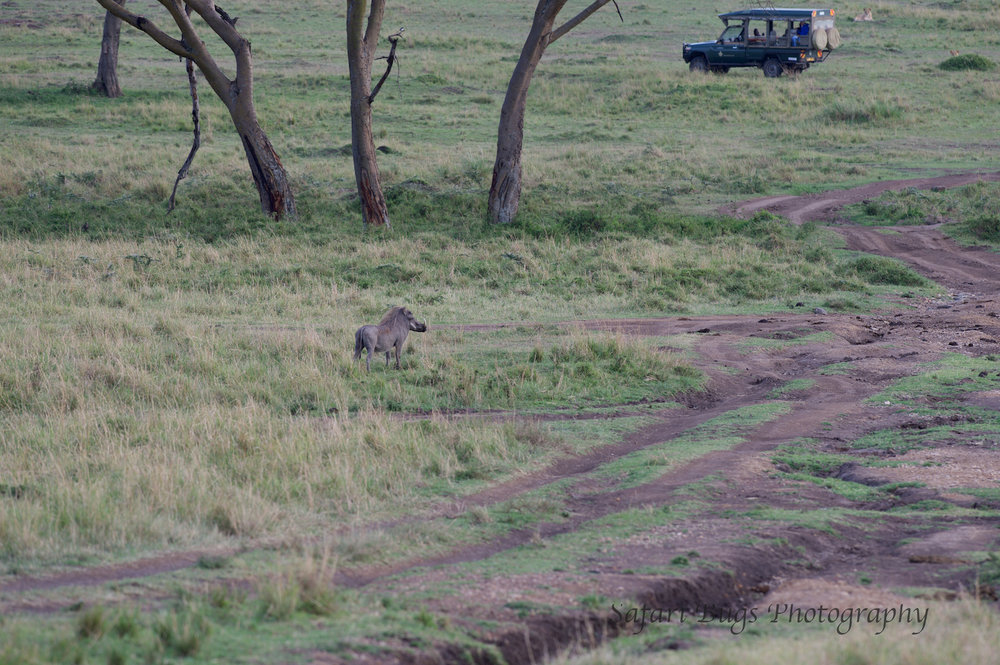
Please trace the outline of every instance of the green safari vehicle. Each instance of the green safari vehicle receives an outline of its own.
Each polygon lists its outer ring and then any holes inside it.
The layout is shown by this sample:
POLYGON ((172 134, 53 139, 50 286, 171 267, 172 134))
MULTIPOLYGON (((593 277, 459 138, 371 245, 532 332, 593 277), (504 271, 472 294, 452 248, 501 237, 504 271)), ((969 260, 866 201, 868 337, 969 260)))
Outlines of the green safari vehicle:
POLYGON ((691 71, 725 73, 732 67, 761 67, 766 77, 778 77, 784 73, 796 74, 827 58, 831 51, 841 45, 841 37, 835 25, 835 13, 833 9, 775 8, 756 8, 720 14, 725 27, 719 38, 714 41, 683 44, 683 58, 689 65, 691 71))

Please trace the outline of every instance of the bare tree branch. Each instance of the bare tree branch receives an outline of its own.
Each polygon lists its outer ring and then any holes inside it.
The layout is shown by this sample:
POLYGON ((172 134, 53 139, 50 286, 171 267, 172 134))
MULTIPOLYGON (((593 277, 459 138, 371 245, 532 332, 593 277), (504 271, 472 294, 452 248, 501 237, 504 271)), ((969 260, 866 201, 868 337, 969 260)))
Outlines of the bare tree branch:
MULTIPOLYGON (((550 44, 577 26, 605 5, 613 0, 596 0, 574 17, 550 33, 547 41, 550 44)), ((619 17, 623 19, 619 10, 619 17)))
POLYGON ((396 60, 395 53, 398 41, 402 38, 402 34, 406 28, 401 27, 397 32, 387 38, 391 45, 390 52, 387 58, 387 68, 369 96, 368 97, 368 103, 371 105, 391 71, 393 65, 396 60))
POLYGON ((217 5, 215 5, 215 9, 223 19, 227 22, 232 26, 235 27, 238 17, 232 17, 227 13, 223 9, 217 5))
POLYGON ((175 209, 175 198, 179 182, 187 176, 189 169, 200 146, 200 108, 197 87, 197 79, 192 59, 185 59, 185 65, 189 83, 189 88, 192 101, 193 139, 192 146, 186 159, 178 173, 168 204, 168 214, 175 209))

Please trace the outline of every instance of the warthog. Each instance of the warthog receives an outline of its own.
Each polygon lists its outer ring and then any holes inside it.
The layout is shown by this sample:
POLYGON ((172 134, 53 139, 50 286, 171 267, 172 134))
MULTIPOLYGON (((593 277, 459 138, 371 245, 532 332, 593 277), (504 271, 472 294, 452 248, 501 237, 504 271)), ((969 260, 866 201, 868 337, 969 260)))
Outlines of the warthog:
POLYGON ((400 369, 400 353, 410 331, 419 332, 426 332, 427 324, 418 322, 408 308, 401 306, 397 306, 390 309, 377 325, 365 325, 358 329, 355 335, 355 342, 354 359, 359 360, 363 348, 367 350, 366 367, 369 372, 373 352, 377 353, 386 352, 386 366, 388 367, 390 355, 390 349, 395 349, 396 369, 400 369))

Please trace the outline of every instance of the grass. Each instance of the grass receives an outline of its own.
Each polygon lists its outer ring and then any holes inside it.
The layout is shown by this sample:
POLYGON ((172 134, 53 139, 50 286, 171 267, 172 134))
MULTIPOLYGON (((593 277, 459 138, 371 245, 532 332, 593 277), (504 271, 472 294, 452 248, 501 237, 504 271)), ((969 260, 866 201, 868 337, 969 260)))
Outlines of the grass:
POLYGON ((596 470, 596 475, 611 477, 618 479, 615 489, 633 487, 650 482, 691 460, 714 451, 730 449, 744 442, 754 429, 789 412, 791 407, 785 402, 767 402, 737 409, 711 419, 662 443, 645 447, 635 452, 621 456, 596 470))
POLYGON ((897 191, 885 192, 866 202, 849 206, 843 210, 857 223, 877 225, 904 225, 950 223, 943 227, 946 233, 966 242, 975 241, 988 243, 1000 240, 989 220, 994 219, 1000 214, 997 204, 998 183, 983 181, 953 189, 937 190, 920 190, 909 188, 897 191))
MULTIPOLYGON (((691 13, 669 4, 631 8, 623 25, 608 11, 588 19, 588 32, 557 44, 538 71, 527 116, 525 227, 580 230, 632 227, 663 209, 704 210, 704 202, 773 191, 786 183, 803 190, 901 173, 914 162, 972 166, 989 159, 984 153, 966 150, 990 124, 977 99, 997 92, 994 80, 960 82, 925 75, 946 43, 961 49, 981 45, 981 12, 949 8, 931 39, 907 17, 869 31, 867 26, 845 26, 845 47, 797 80, 766 81, 757 70, 735 71, 727 79, 690 77, 679 57, 662 53, 654 45, 716 36, 719 21, 710 13, 691 13), (875 90, 883 66, 900 73, 899 91, 853 96, 851 90, 875 90), (969 28, 948 36, 954 16, 968 17, 969 28), (879 52, 882 67, 853 66, 879 52), (884 52, 887 30, 902 52, 884 52), (872 148, 880 155, 877 167, 862 157, 872 148), (942 96, 947 101, 948 117, 934 113, 942 96), (910 133, 929 139, 922 146, 908 141, 910 133), (563 121, 584 106, 591 113, 563 121), (706 105, 719 113, 691 112, 706 105), (781 134, 773 132, 776 117, 781 117, 781 134), (648 67, 629 65, 636 56, 648 67)), ((72 15, 42 4, 18 12, 46 17, 40 31, 4 27, 6 50, 0 53, 5 120, 22 129, 4 147, 5 174, 0 189, 14 206, 5 206, 5 224, 25 232, 80 231, 80 219, 91 219, 91 228, 146 233, 165 224, 211 238, 274 227, 255 215, 243 156, 219 101, 203 94, 204 145, 190 178, 181 184, 181 207, 172 219, 149 211, 162 203, 189 142, 187 93, 180 67, 144 35, 125 29, 122 48, 124 98, 109 102, 89 93, 98 11, 72 15), (59 66, 25 57, 39 43, 59 48, 59 66)), ((383 89, 376 112, 376 141, 392 150, 380 160, 394 220, 407 234, 423 226, 477 227, 482 221, 481 194, 488 182, 498 108, 512 61, 495 54, 517 55, 518 32, 499 37, 490 26, 525 24, 518 6, 478 7, 470 18, 451 0, 423 10, 400 6, 412 25, 400 49, 401 75, 383 89)), ((242 29, 255 43, 256 96, 261 120, 292 175, 303 214, 299 223, 277 226, 285 233, 326 235, 333 229, 357 229, 350 158, 340 149, 349 142, 346 77, 342 53, 324 37, 342 31, 342 8, 315 10, 311 5, 267 11, 236 1, 242 29)))
POLYGON ((780 399, 789 395, 808 390, 815 385, 815 380, 811 379, 793 379, 775 388, 768 394, 768 398, 773 399, 780 399))
MULTIPOLYGON (((336 651, 344 641, 410 651, 443 639, 468 648, 469 634, 426 607, 389 598, 381 605, 327 584, 335 562, 376 562, 562 516, 555 492, 468 515, 473 525, 419 525, 352 536, 354 526, 421 515, 465 494, 543 466, 559 456, 614 440, 647 422, 639 418, 544 426, 445 418, 440 412, 480 409, 599 412, 623 403, 656 402, 703 385, 685 359, 623 337, 552 325, 572 319, 730 312, 761 313, 819 306, 856 312, 882 305, 881 296, 932 292, 914 273, 891 261, 841 252, 826 233, 764 214, 742 221, 718 215, 717 206, 750 196, 810 192, 913 173, 996 168, 995 151, 981 139, 993 131, 1000 86, 995 70, 941 72, 941 55, 950 48, 1000 58, 992 38, 1000 19, 992 4, 880 3, 878 27, 844 24, 845 47, 798 78, 765 79, 758 71, 733 71, 726 77, 691 77, 669 44, 716 36, 720 26, 712 11, 695 12, 675 0, 624 7, 624 23, 607 10, 552 47, 534 78, 525 125, 525 188, 519 220, 505 229, 483 223, 497 117, 528 15, 518 3, 401 2, 385 18, 407 24, 399 68, 375 105, 376 142, 394 231, 362 233, 349 152, 348 84, 341 40, 344 8, 311 1, 282 7, 236 0, 226 5, 254 45, 257 113, 291 176, 301 215, 277 222, 259 214, 244 155, 221 103, 202 89, 202 147, 171 216, 163 207, 190 140, 188 95, 180 65, 144 35, 124 28, 121 55, 124 98, 108 101, 90 92, 102 12, 44 0, 8 3, 0 30, 0 124, 10 128, 0 146, 0 564, 11 572, 109 560, 176 548, 308 542, 320 534, 344 534, 331 558, 279 561, 285 552, 264 553, 253 593, 214 591, 149 610, 100 606, 38 622, 5 617, 0 663, 189 660, 287 660, 291 649, 336 651), (377 366, 367 375, 350 361, 352 331, 397 304, 406 304, 431 325, 429 334, 412 336, 399 373, 377 366), (461 329, 460 323, 523 323, 496 331, 461 329)), ((879 198, 869 217, 898 215, 898 223, 948 219, 977 243, 997 241, 996 186, 975 185, 957 192, 879 198)), ((594 534, 636 534, 697 510, 678 502, 667 512, 643 509, 600 521, 578 538, 525 548, 516 567, 562 566, 577 553, 592 555, 594 534)), ((675 453, 737 444, 750 425, 775 416, 772 405, 692 434, 675 453)), ((940 369, 934 395, 988 387, 991 383, 957 361, 940 369)), ((638 483, 671 460, 628 459, 617 470, 638 483)), ((931 384, 902 383, 885 399, 913 401, 931 384)), ((825 340, 823 335, 756 342, 747 351, 825 340)), ((243 573, 208 561, 194 572, 208 579, 243 573)))
POLYGON ((810 333, 802 331, 801 335, 795 336, 791 333, 774 338, 764 337, 749 337, 739 342, 739 346, 749 353, 764 350, 772 350, 804 345, 812 343, 828 341, 834 338, 831 332, 825 331, 810 333))
POLYGON ((929 364, 925 372, 900 379, 889 388, 869 398, 870 403, 878 404, 888 402, 892 404, 912 407, 918 409, 925 406, 929 402, 945 407, 954 407, 963 395, 967 393, 992 389, 1000 380, 1000 366, 996 357, 990 356, 983 358, 971 357, 956 353, 948 353, 938 360, 929 364))

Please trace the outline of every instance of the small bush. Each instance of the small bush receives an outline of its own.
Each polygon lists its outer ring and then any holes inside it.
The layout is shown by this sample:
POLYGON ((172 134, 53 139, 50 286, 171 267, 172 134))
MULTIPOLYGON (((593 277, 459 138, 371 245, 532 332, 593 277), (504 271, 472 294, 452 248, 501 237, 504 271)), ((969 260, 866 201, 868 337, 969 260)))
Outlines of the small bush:
POLYGON ((187 658, 198 653, 211 633, 211 625, 203 615, 189 609, 184 609, 177 611, 172 611, 160 617, 153 626, 154 631, 165 653, 187 658))
POLYGON ((921 286, 925 285, 925 279, 907 266, 899 261, 885 257, 866 255, 853 260, 844 265, 842 271, 854 274, 871 284, 877 284, 907 286, 921 286))
POLYGON ((940 63, 939 68, 949 71, 960 71, 964 70, 981 71, 987 71, 995 69, 996 65, 994 62, 987 58, 978 54, 962 54, 950 58, 940 63))
POLYGON ((116 636, 125 638, 137 636, 141 629, 141 624, 137 615, 133 612, 122 612, 117 617, 111 628, 112 631, 116 636))
POLYGON ((270 576, 260 581, 257 586, 261 616, 274 620, 286 620, 297 611, 301 611, 318 616, 329 615, 336 609, 337 598, 333 583, 336 566, 330 558, 329 552, 325 551, 315 556, 307 555, 283 573, 270 576))
POLYGON ((1000 217, 996 214, 988 214, 971 218, 967 221, 966 225, 970 232, 976 237, 983 240, 995 242, 1000 241, 1000 217))
POLYGON ((77 622, 77 635, 82 638, 99 638, 106 632, 107 626, 104 613, 104 608, 100 606, 94 606, 81 613, 77 622))

